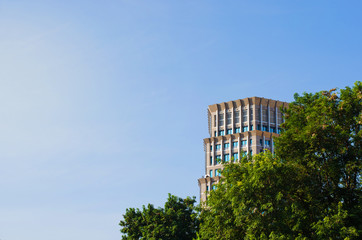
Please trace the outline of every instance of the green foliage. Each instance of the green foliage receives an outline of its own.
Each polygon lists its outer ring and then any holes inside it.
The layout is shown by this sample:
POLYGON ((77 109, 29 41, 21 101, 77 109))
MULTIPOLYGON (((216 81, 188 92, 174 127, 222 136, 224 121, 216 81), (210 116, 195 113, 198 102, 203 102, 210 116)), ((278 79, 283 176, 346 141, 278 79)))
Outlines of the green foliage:
POLYGON ((188 197, 184 199, 169 194, 167 202, 165 204, 164 208, 156 208, 150 203, 147 207, 143 206, 142 210, 132 208, 126 209, 126 214, 122 215, 124 219, 118 224, 122 227, 121 232, 125 234, 121 238, 127 240, 134 240, 141 239, 156 240, 160 239, 165 240, 190 240, 196 237, 199 225, 198 210, 195 205, 196 199, 188 197))
MULTIPOLYGON (((300 183, 302 191, 298 201, 304 205, 303 210, 311 214, 307 218, 309 222, 321 231, 320 226, 328 227, 327 219, 330 223, 333 219, 340 219, 339 225, 343 216, 343 227, 354 228, 362 234, 361 180, 362 152, 362 82, 356 82, 353 88, 347 87, 336 94, 335 89, 314 94, 305 94, 301 96, 296 95, 295 100, 285 112, 286 121, 283 125, 283 134, 275 140, 278 156, 286 161, 295 163, 303 170, 302 174, 304 181, 300 183)), ((341 236, 334 234, 332 239, 345 239, 341 236)))
POLYGON ((353 88, 346 88, 337 93, 333 90, 321 92, 314 94, 295 95, 295 101, 284 110, 285 122, 282 126, 282 133, 280 137, 275 139, 277 152, 275 156, 270 153, 257 155, 249 162, 245 157, 240 163, 226 164, 222 173, 223 177, 216 190, 211 191, 206 205, 201 215, 200 239, 309 239, 356 239, 362 235, 361 217, 362 213, 361 199, 362 133, 362 82, 356 82, 353 88))

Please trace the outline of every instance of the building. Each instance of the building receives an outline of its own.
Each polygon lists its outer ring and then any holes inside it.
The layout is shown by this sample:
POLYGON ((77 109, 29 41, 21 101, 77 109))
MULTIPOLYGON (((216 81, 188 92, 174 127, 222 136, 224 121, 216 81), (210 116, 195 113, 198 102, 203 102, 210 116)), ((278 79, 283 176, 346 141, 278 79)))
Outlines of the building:
POLYGON ((200 191, 200 201, 204 202, 207 198, 208 193, 220 179, 220 172, 222 165, 218 159, 225 161, 236 161, 245 155, 251 155, 259 153, 266 149, 274 153, 274 147, 273 138, 278 136, 280 131, 280 125, 283 120, 280 107, 287 107, 288 103, 274 100, 256 97, 252 97, 208 106, 208 128, 210 137, 204 139, 205 162, 205 176, 198 180, 200 191))

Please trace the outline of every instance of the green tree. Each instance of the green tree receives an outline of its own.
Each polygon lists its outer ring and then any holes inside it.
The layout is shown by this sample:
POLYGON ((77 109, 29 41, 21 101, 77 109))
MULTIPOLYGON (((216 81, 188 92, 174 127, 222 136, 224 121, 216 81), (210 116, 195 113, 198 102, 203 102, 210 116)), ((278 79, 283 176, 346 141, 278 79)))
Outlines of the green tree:
POLYGON ((200 239, 357 239, 361 232, 361 218, 362 214, 361 199, 361 187, 360 183, 362 154, 361 150, 362 124, 362 83, 357 81, 353 88, 346 88, 337 93, 333 90, 329 91, 324 91, 314 94, 295 95, 295 101, 284 111, 285 119, 281 136, 275 140, 276 144, 276 156, 269 153, 254 156, 252 160, 242 159, 240 163, 232 164, 226 164, 222 173, 223 177, 216 190, 211 191, 207 204, 201 215, 202 221, 200 228, 200 239))
MULTIPOLYGON (((285 110, 285 122, 283 126, 283 132, 276 142, 277 155, 283 160, 297 164, 303 171, 303 180, 301 184, 302 190, 298 196, 304 210, 309 214, 306 218, 316 232, 308 231, 315 235, 330 232, 329 236, 325 235, 320 239, 339 239, 339 233, 343 236, 354 228, 362 234, 361 180, 362 150, 362 82, 356 82, 352 88, 348 87, 341 89, 339 93, 334 89, 313 94, 295 95, 295 101, 289 105, 289 109, 285 110), (338 232, 333 224, 329 224, 334 218, 341 228, 351 230, 338 232)), ((307 234, 308 228, 303 232, 307 234)))
POLYGON ((165 204, 164 208, 156 208, 150 203, 147 207, 143 206, 142 210, 133 208, 126 209, 126 212, 123 216, 124 219, 120 221, 121 231, 124 234, 121 239, 130 240, 142 239, 155 240, 161 239, 164 240, 190 240, 196 237, 196 235, 199 226, 198 209, 195 205, 196 199, 188 197, 184 199, 169 194, 167 202, 165 204))

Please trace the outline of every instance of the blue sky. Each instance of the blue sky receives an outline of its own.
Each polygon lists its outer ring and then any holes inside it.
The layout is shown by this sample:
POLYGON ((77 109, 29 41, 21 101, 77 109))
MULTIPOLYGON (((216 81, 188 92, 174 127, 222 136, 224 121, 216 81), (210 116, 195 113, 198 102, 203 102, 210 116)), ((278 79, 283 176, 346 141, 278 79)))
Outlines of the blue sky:
POLYGON ((214 103, 255 96, 291 101, 294 93, 313 92, 349 86, 362 78, 362 18, 360 1, 220 1, 214 0, 186 1, 148 1, 126 0, 82 1, 0 0, 0 142, 0 236, 0 240, 121 239, 118 223, 127 208, 149 203, 162 206, 169 192, 182 197, 198 195, 197 179, 204 174, 203 138, 207 137, 207 106, 214 103))

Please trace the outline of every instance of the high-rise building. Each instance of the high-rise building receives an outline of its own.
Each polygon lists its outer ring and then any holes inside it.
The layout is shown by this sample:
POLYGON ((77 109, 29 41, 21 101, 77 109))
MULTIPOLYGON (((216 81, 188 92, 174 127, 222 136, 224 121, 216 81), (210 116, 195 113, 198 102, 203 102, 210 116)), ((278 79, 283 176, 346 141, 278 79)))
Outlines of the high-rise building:
POLYGON ((226 162, 231 161, 237 161, 245 155, 251 155, 259 153, 267 149, 274 153, 274 147, 273 138, 279 136, 280 126, 283 120, 280 107, 287 107, 288 103, 274 100, 256 97, 252 97, 208 106, 208 126, 210 138, 204 138, 205 163, 205 176, 198 180, 200 191, 200 202, 206 201, 208 193, 220 179, 220 171, 223 167, 218 159, 226 162))

